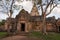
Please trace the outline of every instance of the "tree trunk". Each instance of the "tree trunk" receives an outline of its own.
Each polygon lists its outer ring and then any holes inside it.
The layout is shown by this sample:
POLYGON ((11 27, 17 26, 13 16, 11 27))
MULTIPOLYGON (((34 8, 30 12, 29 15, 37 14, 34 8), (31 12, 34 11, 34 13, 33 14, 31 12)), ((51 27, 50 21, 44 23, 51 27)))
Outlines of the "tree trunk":
POLYGON ((10 34, 11 26, 12 28, 11 23, 11 22, 12 10, 10 10, 9 22, 8 34, 9 32, 10 34))
POLYGON ((46 14, 44 13, 42 17, 43 17, 42 28, 42 32, 45 36, 47 34, 46 29, 46 14))

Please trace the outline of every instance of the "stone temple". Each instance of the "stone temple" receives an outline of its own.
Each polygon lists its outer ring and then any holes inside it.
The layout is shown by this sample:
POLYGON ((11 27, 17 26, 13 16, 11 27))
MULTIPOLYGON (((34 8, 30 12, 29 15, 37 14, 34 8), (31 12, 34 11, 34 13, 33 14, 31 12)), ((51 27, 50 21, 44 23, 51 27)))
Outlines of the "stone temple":
MULTIPOLYGON (((7 19, 4 26, 4 30, 9 31, 7 30, 12 31, 24 32, 37 31, 42 31, 42 16, 40 15, 39 14, 38 10, 35 4, 34 4, 32 9, 31 12, 32 13, 29 13, 23 9, 20 11, 18 15, 17 14, 15 18, 10 18, 12 19, 7 18, 7 19), (10 20, 12 21, 9 21, 10 20)), ((46 29, 47 31, 60 32, 60 19, 56 20, 54 16, 52 17, 46 18, 46 29)))

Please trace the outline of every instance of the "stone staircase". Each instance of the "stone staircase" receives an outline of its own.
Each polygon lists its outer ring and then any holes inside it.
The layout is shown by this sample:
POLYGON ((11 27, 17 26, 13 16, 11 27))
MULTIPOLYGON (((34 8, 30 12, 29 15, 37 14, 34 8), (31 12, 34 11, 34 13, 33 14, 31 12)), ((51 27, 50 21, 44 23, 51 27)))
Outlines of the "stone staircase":
POLYGON ((29 34, 29 32, 20 32, 18 33, 17 34, 17 35, 24 36, 30 35, 29 34))

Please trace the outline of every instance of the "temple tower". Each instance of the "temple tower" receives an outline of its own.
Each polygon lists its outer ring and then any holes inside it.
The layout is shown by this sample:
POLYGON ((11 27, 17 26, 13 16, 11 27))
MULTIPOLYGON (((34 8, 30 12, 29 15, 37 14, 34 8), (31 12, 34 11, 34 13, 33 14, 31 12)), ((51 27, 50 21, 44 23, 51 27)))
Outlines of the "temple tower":
POLYGON ((39 16, 39 13, 35 3, 34 4, 32 10, 30 14, 32 16, 39 16))

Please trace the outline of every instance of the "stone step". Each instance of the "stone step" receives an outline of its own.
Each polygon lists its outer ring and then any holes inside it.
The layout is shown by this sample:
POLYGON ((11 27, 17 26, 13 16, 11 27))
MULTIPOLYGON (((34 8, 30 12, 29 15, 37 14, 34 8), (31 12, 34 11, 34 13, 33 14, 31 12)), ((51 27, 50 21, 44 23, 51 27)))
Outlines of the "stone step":
POLYGON ((16 35, 26 36, 30 34, 27 32, 20 32, 16 35))

